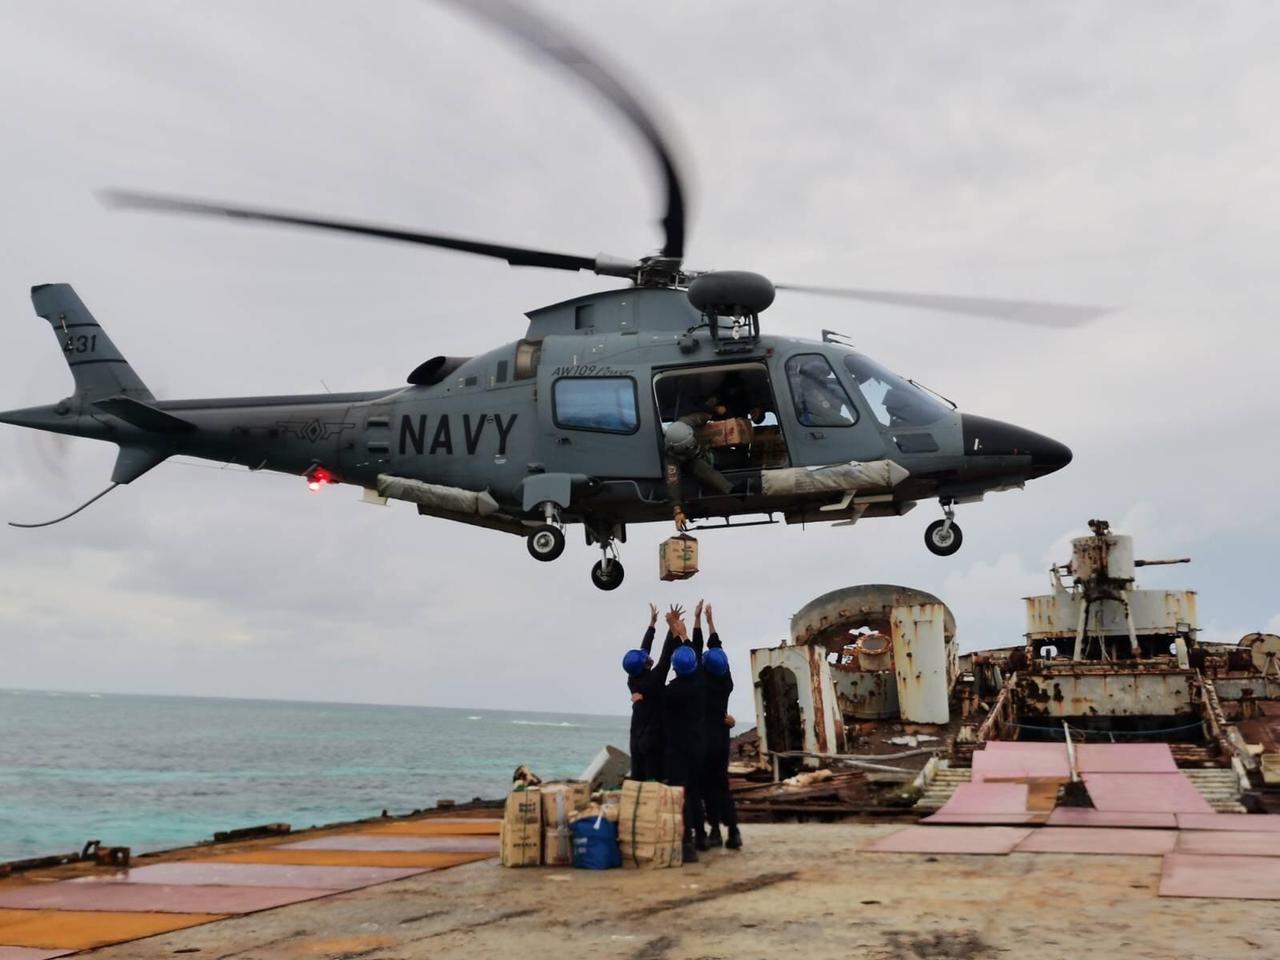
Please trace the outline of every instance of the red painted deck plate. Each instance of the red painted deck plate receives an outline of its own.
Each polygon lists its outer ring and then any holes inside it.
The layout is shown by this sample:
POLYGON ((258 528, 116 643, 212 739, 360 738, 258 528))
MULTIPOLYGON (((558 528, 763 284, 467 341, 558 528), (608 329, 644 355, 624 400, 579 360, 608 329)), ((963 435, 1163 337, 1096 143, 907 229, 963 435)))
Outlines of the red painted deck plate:
POLYGON ((1005 749, 994 751, 975 751, 971 762, 973 782, 994 779, 1042 777, 1054 777, 1069 778, 1070 774, 1065 747, 1059 744, 1026 744, 1021 746, 1036 749, 1005 749), (1046 751, 1040 747, 1051 748, 1046 751))
POLYGON ((1280 857, 1280 833, 1270 832, 1251 833, 1238 831, 1193 831, 1180 832, 1176 849, 1178 853, 1208 855, 1261 856, 1280 857))
POLYGON ((1174 853, 1164 857, 1162 878, 1159 887, 1159 896, 1276 900, 1280 900, 1280 858, 1245 856, 1217 856, 1174 853))
POLYGON ((931 824, 1003 825, 1041 825, 1049 821, 1049 814, 1045 812, 999 813, 945 813, 940 810, 928 817, 922 819, 920 823, 931 824))
POLYGON ((342 834, 279 845, 276 849, 346 850, 361 851, 421 852, 484 852, 499 853, 501 840, 497 837, 455 836, 418 836, 362 833, 358 834, 342 834))
POLYGON ((1048 825, 1054 827, 1102 827, 1125 828, 1157 828, 1172 829, 1178 826, 1182 815, 1169 813, 1119 812, 1105 811, 1081 807, 1056 807, 1049 816, 1048 825))
POLYGON ((1027 806, 1028 788, 1025 783, 960 783, 951 796, 938 812, 951 815, 960 814, 1024 814, 1028 812, 1027 806))
POLYGON ((138 912, 244 914, 295 903, 339 892, 335 889, 309 889, 254 886, 217 886, 126 883, 93 883, 60 882, 25 886, 0 890, 0 908, 138 912))
POLYGON ((1107 854, 1116 855, 1144 855, 1159 856, 1172 852, 1178 837, 1177 832, 1172 830, 1128 829, 1084 827, 1046 827, 1034 832, 1017 846, 1014 852, 1023 853, 1107 854))
POLYGON ((1189 780, 1182 773, 1085 773, 1083 777, 1091 799, 1096 809, 1113 812, 1213 813, 1212 808, 1189 780))
POLYGON ((355 889, 415 875, 426 871, 421 868, 355 867, 329 867, 283 864, 210 863, 198 861, 155 864, 104 875, 73 880, 68 883, 92 883, 103 882, 144 884, 219 885, 299 888, 330 891, 355 889))
POLYGON ((1163 743, 1139 744, 1085 744, 1076 745, 1077 768, 1082 773, 1177 773, 1177 767, 1168 745, 1163 743))
POLYGON ((1239 831, 1259 833, 1268 832, 1280 832, 1280 815, 1227 813, 1199 814, 1180 814, 1176 815, 1178 828, 1185 830, 1239 831))
POLYGON ((968 854, 1001 855, 1008 854, 1032 832, 1031 828, 996 826, 911 826, 886 837, 880 838, 862 849, 867 852, 937 854, 968 854))

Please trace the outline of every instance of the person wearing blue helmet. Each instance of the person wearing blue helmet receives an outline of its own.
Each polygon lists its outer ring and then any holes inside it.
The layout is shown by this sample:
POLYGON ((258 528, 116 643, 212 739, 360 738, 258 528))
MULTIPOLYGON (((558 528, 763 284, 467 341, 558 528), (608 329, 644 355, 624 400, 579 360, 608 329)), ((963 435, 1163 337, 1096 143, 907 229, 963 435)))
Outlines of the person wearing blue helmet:
MULTIPOLYGON (((742 842, 735 805, 729 785, 728 770, 731 733, 735 720, 728 712, 728 704, 733 685, 728 659, 715 626, 712 607, 708 603, 705 608, 709 633, 706 652, 702 655, 702 666, 705 677, 706 693, 704 723, 707 745, 703 771, 702 794, 710 827, 707 837, 708 845, 715 848, 723 844, 729 849, 741 849, 742 842), (722 840, 720 828, 722 824, 728 829, 727 839, 722 840)), ((700 602, 696 610, 693 643, 699 651, 702 646, 701 618, 704 604, 700 602)))
POLYGON ((650 621, 639 649, 629 650, 623 659, 623 670, 627 672, 632 711, 630 732, 631 780, 662 780, 663 738, 661 703, 672 656, 679 642, 669 628, 658 663, 654 665, 651 654, 658 614, 657 608, 650 603, 650 621))
POLYGON ((697 862, 697 848, 706 849, 701 791, 702 773, 705 762, 705 741, 703 716, 705 712, 705 685, 698 653, 688 641, 687 629, 681 617, 676 615, 670 621, 673 633, 679 637, 681 644, 674 652, 672 662, 676 675, 667 686, 663 694, 664 772, 666 783, 684 788, 684 822, 683 855, 686 862, 697 862))

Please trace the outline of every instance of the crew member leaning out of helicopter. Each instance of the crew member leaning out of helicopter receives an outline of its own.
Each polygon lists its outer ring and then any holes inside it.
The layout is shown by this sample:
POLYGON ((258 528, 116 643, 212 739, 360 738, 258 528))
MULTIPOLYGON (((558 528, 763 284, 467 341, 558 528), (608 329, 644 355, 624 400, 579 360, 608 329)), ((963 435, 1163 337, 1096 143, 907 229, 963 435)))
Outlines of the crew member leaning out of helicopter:
POLYGON ((665 476, 669 497, 673 504, 673 520, 680 533, 687 529, 682 480, 686 471, 721 495, 732 493, 732 485, 712 464, 699 436, 699 430, 709 422, 725 416, 726 408, 716 397, 708 397, 703 409, 680 417, 665 429, 664 446, 666 455, 665 476))
POLYGON ((665 688, 662 703, 663 727, 665 740, 664 771, 666 784, 684 787, 684 822, 683 855, 686 862, 697 862, 696 848, 706 849, 703 806, 701 794, 702 771, 705 764, 705 682, 697 653, 689 640, 686 627, 681 616, 674 614, 668 616, 672 630, 682 641, 671 658, 676 677, 665 688))
POLYGON ((637 780, 662 780, 663 740, 661 702, 673 654, 680 642, 670 628, 670 623, 678 608, 673 606, 667 617, 669 628, 656 668, 650 655, 654 638, 658 612, 656 606, 650 604, 650 621, 639 648, 628 651, 623 657, 623 667, 628 676, 628 686, 631 695, 632 711, 630 734, 631 778, 637 780))
POLYGON ((700 657, 705 678, 706 694, 704 724, 706 740, 706 751, 701 792, 710 828, 707 839, 708 847, 718 847, 723 843, 728 849, 739 849, 742 845, 735 805, 729 785, 728 771, 731 729, 736 721, 728 712, 728 703, 733 687, 728 658, 724 651, 714 623, 712 606, 707 603, 705 610, 710 633, 707 639, 707 649, 704 654, 701 624, 704 603, 700 600, 695 610, 693 637, 693 647, 700 657), (721 823, 729 830, 727 840, 721 840, 721 823))

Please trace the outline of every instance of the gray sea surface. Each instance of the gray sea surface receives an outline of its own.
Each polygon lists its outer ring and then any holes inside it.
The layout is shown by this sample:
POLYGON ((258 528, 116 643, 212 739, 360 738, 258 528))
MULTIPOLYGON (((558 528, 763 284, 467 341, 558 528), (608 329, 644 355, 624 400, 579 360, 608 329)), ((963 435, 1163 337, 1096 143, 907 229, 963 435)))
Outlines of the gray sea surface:
POLYGON ((524 762, 545 779, 578 775, 606 742, 627 749, 628 717, 468 709, 0 690, 0 861, 78 850, 89 838, 146 852, 211 838, 213 831, 279 821, 302 827, 430 806, 443 799, 501 798, 517 765, 524 762))

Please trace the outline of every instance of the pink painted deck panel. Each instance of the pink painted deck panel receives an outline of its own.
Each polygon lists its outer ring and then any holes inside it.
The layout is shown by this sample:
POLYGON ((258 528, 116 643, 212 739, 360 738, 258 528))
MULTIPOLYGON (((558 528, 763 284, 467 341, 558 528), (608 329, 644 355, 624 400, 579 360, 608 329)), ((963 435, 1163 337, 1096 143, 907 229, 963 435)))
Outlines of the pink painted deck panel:
POLYGON ((1162 875, 1159 887, 1159 896, 1276 900, 1280 900, 1280 858, 1240 856, 1217 856, 1174 853, 1164 857, 1162 875))
POLYGON ((1080 807, 1056 807, 1048 818, 1048 825, 1054 827, 1103 827, 1126 828, 1154 828, 1173 829, 1177 827, 1180 815, 1169 813, 1123 812, 1112 812, 1080 807))
POLYGON ((195 885, 219 885, 298 888, 329 891, 354 889, 404 878, 426 872, 425 868, 336 867, 281 864, 231 863, 191 861, 155 864, 99 876, 80 878, 66 882, 81 884, 109 882, 114 883, 195 885))
POLYGON ((1028 787, 1025 783, 959 783, 952 795, 940 809, 940 813, 952 815, 959 814, 1006 814, 1010 813, 1023 814, 1027 812, 1028 787))
POLYGON ((1014 850, 1019 853, 1046 853, 1159 856, 1172 852, 1178 837, 1177 831, 1167 830, 1102 828, 1088 827, 1046 827, 1035 831, 1014 850))
POLYGON ((1180 773, 1087 773, 1083 776, 1095 809, 1112 812, 1213 813, 1212 808, 1189 780, 1180 773))
POLYGON ((1280 815, 1248 814, 1231 813, 1215 814, 1176 814, 1179 829, 1188 830, 1240 831, 1259 833, 1266 832, 1280 832, 1280 815))
POLYGON ((862 849, 868 852, 939 854, 969 854, 1002 855, 1009 853, 1033 831, 1028 827, 980 826, 971 827, 961 826, 911 826, 874 842, 862 849))
POLYGON ((953 814, 940 811, 920 820, 921 823, 930 824, 1006 825, 1040 825, 1049 822, 1049 814, 1045 812, 1001 813, 961 813, 953 814))
POLYGON ((233 914, 250 913, 316 898, 338 892, 331 889, 309 889, 254 886, 214 886, 125 883, 93 883, 58 882, 0 890, 0 908, 98 911, 233 914))
POLYGON ((1177 767, 1168 745, 1163 743, 1141 744, 1086 744, 1076 744, 1077 768, 1082 773, 1177 773, 1177 767))
POLYGON ((1038 753, 1045 754, 1065 754, 1065 747, 1063 743, 1030 741, 988 741, 984 747, 984 751, 993 752, 1015 752, 1029 755, 1038 753))
POLYGON ((421 837, 405 835, 341 834, 332 836, 278 845, 277 849, 295 849, 408 852, 489 852, 498 853, 500 849, 500 837, 441 836, 431 837, 421 837))
POLYGON ((1069 767, 1064 746, 1056 744, 1026 744, 1027 747, 1049 747, 1049 750, 1018 751, 1009 749, 989 753, 985 750, 975 752, 972 759, 972 775, 974 782, 997 778, 1024 777, 1069 777, 1069 767))
POLYGON ((40 948, 34 948, 0 945, 0 960, 51 960, 55 958, 67 956, 76 951, 58 949, 51 950, 40 948))
POLYGON ((1178 853, 1209 855, 1258 856, 1280 857, 1280 833, 1270 832, 1250 833, 1238 831, 1205 831, 1193 830, 1180 832, 1176 849, 1178 853))

